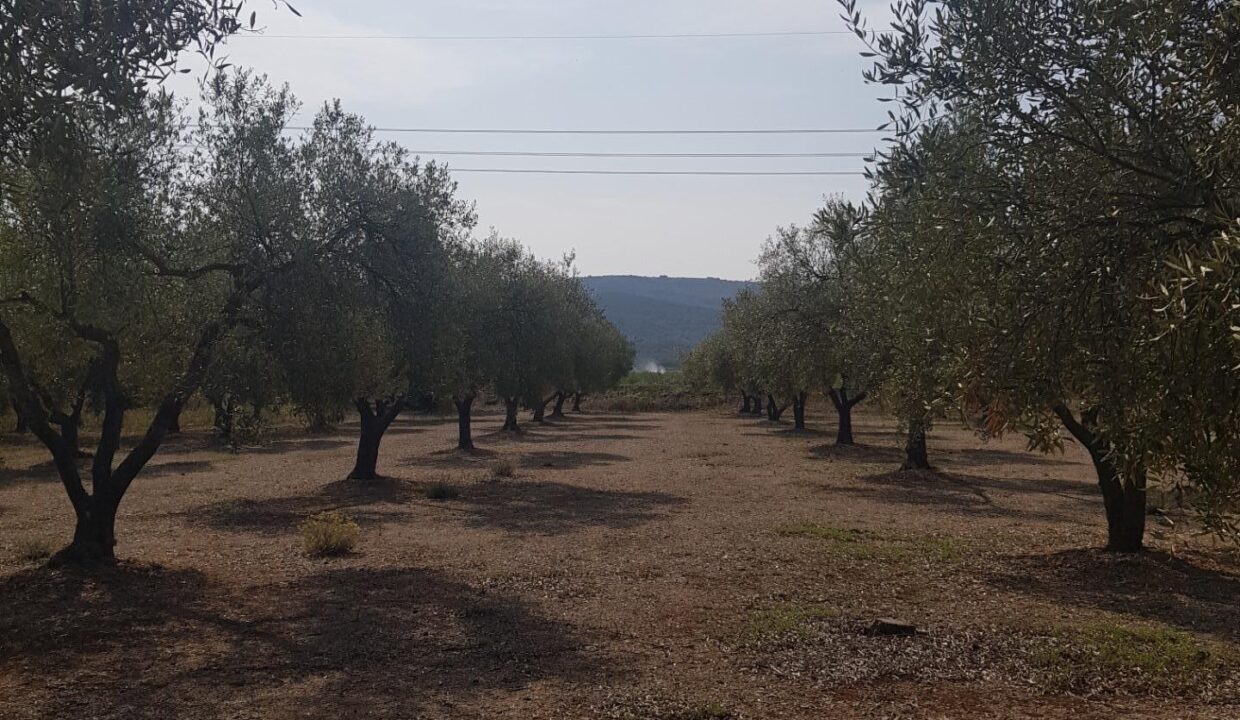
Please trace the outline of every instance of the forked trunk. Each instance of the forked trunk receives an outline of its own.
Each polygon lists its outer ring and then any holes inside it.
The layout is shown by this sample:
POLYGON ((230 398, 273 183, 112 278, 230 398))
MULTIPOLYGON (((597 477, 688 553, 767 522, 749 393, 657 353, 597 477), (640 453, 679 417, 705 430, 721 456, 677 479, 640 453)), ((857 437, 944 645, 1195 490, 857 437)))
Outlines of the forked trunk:
POLYGON ((355 466, 348 476, 349 479, 368 480, 378 479, 377 464, 380 447, 384 434, 403 408, 403 399, 398 398, 390 401, 378 401, 373 409, 369 400, 357 399, 356 404, 360 419, 360 433, 355 466))
POLYGON ((1066 406, 1058 405, 1053 409, 1069 431, 1087 450, 1093 463, 1103 499, 1108 528, 1107 550, 1115 552, 1134 553, 1143 551, 1146 516, 1147 477, 1144 469, 1135 470, 1131 477, 1123 476, 1111 458, 1110 447, 1106 440, 1098 435, 1095 430, 1097 410, 1086 411, 1079 421, 1066 406))
POLYGON ((906 457, 900 470, 930 470, 931 466, 928 460, 927 437, 927 423, 923 420, 909 420, 905 449, 906 457))
POLYGON ((70 545, 58 552, 55 558, 57 562, 70 562, 81 565, 90 565, 114 560, 115 534, 115 521, 118 508, 115 503, 105 502, 92 497, 87 507, 77 512, 74 535, 70 545))
POLYGON ((806 410, 807 393, 803 392, 798 392, 793 399, 794 421, 795 430, 804 430, 806 426, 805 416, 806 410))
POLYGON ((556 396, 552 395, 547 398, 539 401, 534 408, 532 419, 535 422, 541 423, 545 422, 545 410, 547 406, 556 396))
POLYGON ((475 449, 472 439, 471 420, 472 404, 474 400, 473 394, 462 397, 454 397, 454 403, 458 413, 458 449, 471 451, 475 449))
POLYGON ((501 430, 511 432, 520 432, 518 420, 518 399, 514 397, 510 398, 505 398, 505 422, 501 430))
POLYGON ((867 393, 863 392, 852 398, 848 397, 847 387, 843 384, 839 390, 831 389, 829 395, 838 414, 837 433, 837 445, 854 445, 854 439, 852 421, 852 409, 866 398, 867 393))
POLYGON ((551 415, 554 418, 562 418, 565 416, 563 410, 564 405, 569 396, 567 393, 560 392, 555 395, 555 401, 551 415))

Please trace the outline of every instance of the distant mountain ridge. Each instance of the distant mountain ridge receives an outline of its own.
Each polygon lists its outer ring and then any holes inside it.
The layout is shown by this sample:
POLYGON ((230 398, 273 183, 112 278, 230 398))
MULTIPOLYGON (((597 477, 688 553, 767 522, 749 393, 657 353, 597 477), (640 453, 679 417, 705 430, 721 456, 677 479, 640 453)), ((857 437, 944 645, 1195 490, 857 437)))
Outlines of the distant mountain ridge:
POLYGON ((720 326, 723 299, 735 296, 742 289, 756 286, 753 282, 725 280, 714 278, 696 278, 625 276, 592 276, 582 278, 610 321, 634 343, 637 369, 675 368, 683 354, 720 326))

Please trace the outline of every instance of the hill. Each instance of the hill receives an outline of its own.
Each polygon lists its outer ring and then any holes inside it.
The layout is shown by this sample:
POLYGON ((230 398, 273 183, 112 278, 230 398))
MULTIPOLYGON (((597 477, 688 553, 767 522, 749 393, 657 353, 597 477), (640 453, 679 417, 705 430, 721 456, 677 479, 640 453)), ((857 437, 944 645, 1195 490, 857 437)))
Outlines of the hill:
POLYGON ((637 368, 676 367, 681 355, 719 327, 722 301, 754 283, 713 278, 692 278, 621 276, 591 276, 583 279, 608 317, 635 345, 637 368))

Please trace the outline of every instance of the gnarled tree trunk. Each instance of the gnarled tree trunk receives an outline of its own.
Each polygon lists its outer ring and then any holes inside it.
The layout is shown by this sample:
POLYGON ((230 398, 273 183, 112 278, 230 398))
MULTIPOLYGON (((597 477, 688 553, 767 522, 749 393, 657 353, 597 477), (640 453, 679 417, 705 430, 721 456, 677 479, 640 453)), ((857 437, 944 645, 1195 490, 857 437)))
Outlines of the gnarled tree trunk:
POLYGON ((796 430, 804 430, 806 427, 805 417, 808 394, 802 391, 793 396, 794 426, 796 430))
POLYGON ((555 396, 555 400, 552 413, 551 413, 550 417, 557 418, 563 418, 564 416, 563 408, 565 403, 569 396, 567 393, 561 392, 557 392, 555 396))
POLYGON ((505 421, 502 430, 512 432, 520 432, 518 420, 518 398, 512 397, 504 399, 505 409, 505 421))
POLYGON ((1085 411, 1079 421, 1065 405, 1057 405, 1053 409, 1074 438, 1086 448, 1093 463, 1103 499, 1108 528, 1107 550, 1128 553, 1141 552, 1144 548, 1143 544, 1146 516, 1147 477, 1143 469, 1135 472, 1133 476, 1122 476, 1112 459, 1110 445, 1096 432, 1097 409, 1085 411))
POLYGON ((454 397, 454 402, 458 415, 458 449, 471 451, 476 449, 472 440, 471 421, 472 405, 476 396, 470 395, 454 397))
POLYGON ((751 415, 760 415, 764 413, 764 409, 762 399, 760 395, 755 395, 753 398, 753 402, 751 406, 751 415))
POLYGON ((928 460, 927 437, 927 422, 921 419, 909 420, 905 448, 906 458, 900 470, 928 470, 932 468, 928 460))
POLYGON ((779 406, 776 399, 773 395, 768 394, 767 399, 767 416, 770 421, 777 422, 781 419, 783 414, 787 407, 788 406, 779 406))
POLYGON ((541 423, 545 422, 545 412, 546 406, 555 398, 554 394, 545 399, 537 401, 537 403, 533 410, 532 419, 535 422, 541 423))
POLYGON ((377 400, 372 408, 370 400, 359 398, 355 402, 360 418, 360 433, 355 466, 348 476, 349 479, 369 480, 378 479, 377 463, 381 442, 386 431, 404 407, 404 397, 388 400, 377 400))
POLYGON ((852 409, 867 397, 867 393, 863 392, 852 398, 848 397, 846 386, 842 385, 839 390, 831 389, 829 394, 838 416, 836 445, 854 445, 854 440, 852 422, 852 409))

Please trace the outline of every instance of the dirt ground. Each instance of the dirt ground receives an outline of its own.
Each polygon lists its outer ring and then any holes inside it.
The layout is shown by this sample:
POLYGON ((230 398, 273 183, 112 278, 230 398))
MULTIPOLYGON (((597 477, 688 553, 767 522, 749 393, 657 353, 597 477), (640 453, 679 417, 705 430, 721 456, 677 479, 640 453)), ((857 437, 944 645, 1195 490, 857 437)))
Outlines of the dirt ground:
POLYGON ((120 565, 89 573, 21 558, 31 543, 62 543, 71 532, 68 503, 41 449, 10 435, 0 444, 0 718, 653 718, 685 720, 713 718, 1240 718, 1240 575, 1234 557, 1151 517, 1154 551, 1136 559, 1106 555, 1101 506, 1082 453, 1048 457, 1025 453, 1019 437, 983 443, 968 431, 942 426, 930 436, 935 473, 896 473, 901 454, 889 419, 858 417, 858 448, 835 448, 830 418, 811 415, 811 432, 719 413, 574 415, 513 438, 495 434, 501 418, 489 415, 477 421, 477 455, 454 452, 454 421, 403 418, 385 439, 380 468, 390 478, 372 483, 340 480, 352 462, 352 435, 277 437, 264 446, 232 453, 196 430, 166 445, 127 496, 118 523, 120 565), (308 515, 330 509, 348 513, 363 527, 356 553, 330 560, 305 556, 296 526, 308 515), (922 629, 913 637, 871 637, 862 631, 880 617, 898 617, 922 629), (427 490, 438 482, 457 486, 459 498, 432 501, 427 490), (494 479, 491 469, 505 457, 518 466, 514 479, 494 479))

